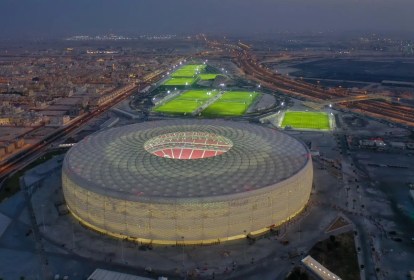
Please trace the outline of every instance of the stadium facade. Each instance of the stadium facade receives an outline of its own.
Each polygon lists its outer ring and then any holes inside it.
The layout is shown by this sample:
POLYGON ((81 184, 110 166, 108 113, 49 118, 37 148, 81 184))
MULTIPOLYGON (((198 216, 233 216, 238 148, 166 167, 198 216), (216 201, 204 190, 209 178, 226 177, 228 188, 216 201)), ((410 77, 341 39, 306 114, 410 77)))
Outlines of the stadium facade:
POLYGON ((283 132, 246 123, 217 120, 171 120, 135 124, 112 129, 87 137, 72 148, 65 157, 62 175, 63 191, 69 210, 80 222, 93 229, 115 237, 132 239, 143 243, 166 244, 210 244, 245 237, 249 234, 259 234, 284 223, 301 211, 309 199, 313 177, 312 161, 308 150, 304 144, 283 132))

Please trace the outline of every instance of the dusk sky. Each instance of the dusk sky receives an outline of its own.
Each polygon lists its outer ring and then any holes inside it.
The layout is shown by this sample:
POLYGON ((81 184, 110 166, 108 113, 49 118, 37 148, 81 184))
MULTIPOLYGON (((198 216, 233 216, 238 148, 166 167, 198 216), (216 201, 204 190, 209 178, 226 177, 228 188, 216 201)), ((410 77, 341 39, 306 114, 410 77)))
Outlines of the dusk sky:
POLYGON ((297 31, 301 32, 314 31, 359 31, 414 32, 414 0, 408 0, 118 0, 0 0, 0 38, 19 38, 27 36, 58 37, 82 34, 88 35, 109 33, 138 35, 143 34, 191 34, 201 32, 216 34, 268 34, 284 31, 297 31))

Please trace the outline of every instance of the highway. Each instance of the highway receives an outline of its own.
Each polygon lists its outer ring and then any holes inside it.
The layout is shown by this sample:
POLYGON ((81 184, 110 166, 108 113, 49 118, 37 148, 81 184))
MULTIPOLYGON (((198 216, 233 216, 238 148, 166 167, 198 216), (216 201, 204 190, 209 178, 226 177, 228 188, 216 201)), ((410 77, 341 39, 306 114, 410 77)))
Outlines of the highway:
MULTIPOLYGON (((279 91, 298 99, 307 100, 317 103, 326 102, 332 99, 351 98, 360 93, 352 93, 344 88, 339 88, 328 90, 316 85, 310 84, 300 80, 294 80, 288 77, 275 73, 269 69, 260 64, 251 53, 251 48, 247 45, 239 42, 239 45, 221 44, 221 49, 229 51, 235 63, 246 75, 250 79, 274 91, 279 91)), ((354 98, 352 102, 337 104, 336 107, 345 110, 351 111, 372 117, 385 120, 396 123, 409 126, 414 127, 414 108, 409 106, 390 102, 385 100, 355 100, 354 98)), ((217 41, 208 43, 215 49, 219 44, 217 41)))

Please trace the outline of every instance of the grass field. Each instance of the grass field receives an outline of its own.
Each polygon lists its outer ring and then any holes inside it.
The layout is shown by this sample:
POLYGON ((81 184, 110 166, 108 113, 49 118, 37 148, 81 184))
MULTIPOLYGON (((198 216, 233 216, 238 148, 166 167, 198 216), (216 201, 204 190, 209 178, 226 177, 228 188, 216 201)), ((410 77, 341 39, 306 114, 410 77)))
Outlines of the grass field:
POLYGON ((228 92, 224 93, 222 97, 219 100, 212 104, 203 111, 204 116, 205 115, 231 116, 239 116, 244 114, 253 102, 258 96, 260 94, 253 92, 239 92, 234 91, 232 92, 228 92))
POLYGON ((213 80, 220 74, 201 74, 200 73, 199 78, 202 80, 213 80))
POLYGON ((177 97, 177 99, 202 99, 207 100, 213 97, 219 93, 217 90, 191 90, 184 92, 184 93, 177 97))
POLYGON ((174 72, 171 76, 174 77, 194 77, 198 74, 196 73, 201 73, 205 70, 206 66, 207 65, 201 64, 199 65, 195 64, 191 64, 189 65, 185 65, 179 69, 174 72))
POLYGON ((255 92, 235 91, 228 91, 222 96, 220 100, 226 100, 234 102, 240 102, 242 103, 247 102, 250 104, 258 95, 259 94, 255 92))
POLYGON ((286 112, 282 122, 281 127, 289 126, 293 128, 312 129, 330 129, 329 121, 329 117, 327 113, 321 112, 302 112, 298 111, 296 112, 286 112))
POLYGON ((211 105, 202 112, 202 114, 207 116, 208 115, 229 116, 238 116, 243 115, 248 108, 248 104, 239 103, 223 102, 217 101, 211 105))
POLYGON ((184 86, 188 85, 189 86, 195 83, 196 80, 193 78, 170 78, 170 79, 164 82, 163 85, 168 86, 184 86))
POLYGON ((187 113, 191 113, 204 103, 203 101, 188 100, 182 99, 173 99, 173 100, 162 105, 153 110, 157 112, 177 114, 187 113))
POLYGON ((155 108, 154 111, 159 112, 176 114, 191 113, 208 100, 218 94, 218 91, 208 90, 190 90, 183 93, 172 100, 160 106, 155 108))
POLYGON ((178 70, 170 75, 175 78, 189 78, 197 76, 195 75, 197 74, 193 71, 186 71, 182 70, 178 70))

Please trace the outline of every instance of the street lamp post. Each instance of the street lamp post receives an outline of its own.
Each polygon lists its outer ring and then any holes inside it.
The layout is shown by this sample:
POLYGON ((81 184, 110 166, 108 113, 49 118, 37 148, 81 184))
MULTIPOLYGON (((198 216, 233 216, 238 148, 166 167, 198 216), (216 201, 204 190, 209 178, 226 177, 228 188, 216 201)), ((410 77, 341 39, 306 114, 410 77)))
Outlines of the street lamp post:
POLYGON ((243 257, 245 261, 246 259, 246 248, 247 244, 246 246, 247 237, 247 233, 246 235, 247 231, 245 230, 243 231, 246 238, 245 243, 243 249, 244 247, 243 253, 243 257))
POLYGON ((125 263, 124 254, 123 243, 123 239, 120 239, 121 245, 121 252, 122 262, 125 263))
POLYGON ((75 249, 75 239, 74 228, 74 224, 72 221, 72 228, 71 226, 72 232, 72 245, 74 251, 75 249))
POLYGON ((184 269, 184 256, 185 258, 184 251, 184 236, 181 236, 182 242, 182 265, 184 269))
POLYGON ((42 205, 42 212, 41 210, 42 216, 43 231, 45 232, 45 227, 44 212, 44 206, 46 205, 42 204, 41 207, 42 205))

